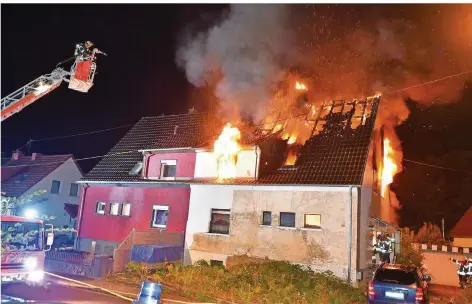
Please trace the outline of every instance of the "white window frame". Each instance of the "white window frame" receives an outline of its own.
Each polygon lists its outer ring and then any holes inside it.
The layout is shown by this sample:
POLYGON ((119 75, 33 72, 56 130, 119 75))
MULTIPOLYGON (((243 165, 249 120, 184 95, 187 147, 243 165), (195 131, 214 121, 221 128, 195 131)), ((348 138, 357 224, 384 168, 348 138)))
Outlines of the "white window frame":
MULTIPOLYGON (((167 177, 163 176, 164 172, 163 168, 164 168, 165 165, 170 166, 175 166, 177 170, 177 164, 176 160, 161 160, 160 165, 160 171, 159 173, 160 179, 165 180, 175 180, 176 177, 167 177)), ((176 172, 177 174, 177 171, 176 172)))
POLYGON ((101 215, 105 215, 106 211, 106 202, 98 201, 97 200, 95 210, 95 214, 101 215), (98 206, 104 206, 103 210, 99 210, 98 206))
POLYGON ((129 217, 131 216, 131 203, 122 203, 122 205, 120 211, 120 216, 129 217), (125 205, 129 205, 129 214, 125 215, 124 213, 123 215, 123 210, 125 205))
POLYGON ((51 194, 60 194, 61 190, 60 192, 61 188, 61 184, 62 184, 60 180, 52 180, 51 184, 50 193, 51 194), (58 188, 58 192, 52 192, 52 190, 54 182, 58 182, 59 184, 58 188))
POLYGON ((121 204, 117 202, 110 202, 109 211, 109 215, 115 216, 119 216, 120 214, 120 206, 121 204), (112 207, 117 205, 118 206, 117 209, 116 214, 113 214, 112 211, 112 207))
POLYGON ((157 205, 153 205, 152 209, 151 222, 151 228, 155 228, 166 229, 169 218, 169 216, 168 216, 167 221, 165 225, 155 224, 155 220, 154 215, 158 216, 157 215, 157 211, 167 211, 168 214, 169 215, 169 206, 157 205), (153 211, 155 210, 156 212, 153 211))

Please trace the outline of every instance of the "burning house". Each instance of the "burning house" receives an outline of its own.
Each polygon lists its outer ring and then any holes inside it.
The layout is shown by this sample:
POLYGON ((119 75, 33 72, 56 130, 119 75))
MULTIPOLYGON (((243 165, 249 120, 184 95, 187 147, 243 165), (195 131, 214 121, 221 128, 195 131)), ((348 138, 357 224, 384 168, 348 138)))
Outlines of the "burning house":
POLYGON ((89 252, 92 246, 110 254, 124 241, 133 229, 148 231, 167 231, 185 234, 184 263, 193 263, 201 259, 225 263, 231 256, 245 254, 255 258, 267 258, 308 265, 319 270, 330 270, 339 276, 353 280, 372 262, 372 219, 389 222, 389 204, 385 204, 382 198, 383 176, 381 164, 386 154, 382 130, 374 131, 379 100, 377 96, 360 100, 334 101, 309 108, 310 113, 301 119, 302 128, 293 125, 294 121, 282 120, 250 130, 240 129, 203 113, 142 118, 129 132, 80 182, 83 186, 80 201, 77 248, 89 252), (97 224, 106 225, 107 229, 96 229, 97 224))

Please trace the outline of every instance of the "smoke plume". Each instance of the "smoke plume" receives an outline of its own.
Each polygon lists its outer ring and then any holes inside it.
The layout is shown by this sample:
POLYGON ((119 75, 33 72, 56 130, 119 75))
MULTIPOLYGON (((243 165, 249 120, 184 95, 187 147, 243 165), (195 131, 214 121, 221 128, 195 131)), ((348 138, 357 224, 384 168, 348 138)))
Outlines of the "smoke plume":
POLYGON ((285 68, 293 62, 296 57, 296 48, 294 42, 294 33, 289 23, 290 13, 285 5, 231 5, 229 13, 226 18, 205 32, 201 32, 194 35, 186 35, 177 51, 176 60, 179 66, 185 70, 189 82, 198 87, 209 85, 214 87, 214 93, 219 99, 224 113, 237 111, 246 116, 259 121, 265 114, 274 89, 283 80, 285 73, 285 68))

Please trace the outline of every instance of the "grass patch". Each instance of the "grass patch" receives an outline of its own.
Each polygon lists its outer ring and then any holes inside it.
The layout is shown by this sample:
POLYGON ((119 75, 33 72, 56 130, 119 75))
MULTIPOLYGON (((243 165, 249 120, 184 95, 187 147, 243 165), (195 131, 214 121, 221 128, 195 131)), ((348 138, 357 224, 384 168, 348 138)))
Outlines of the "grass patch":
POLYGON ((234 265, 228 269, 217 266, 211 266, 203 261, 190 266, 176 267, 169 267, 165 270, 149 270, 133 263, 127 267, 127 272, 123 275, 128 277, 129 281, 136 282, 134 279, 142 280, 146 279, 159 282, 173 289, 177 289, 183 294, 202 301, 210 301, 216 299, 242 303, 333 303, 365 303, 366 299, 362 290, 350 286, 344 281, 334 276, 331 272, 317 273, 298 265, 291 264, 287 262, 269 261, 262 263, 253 263, 234 265))

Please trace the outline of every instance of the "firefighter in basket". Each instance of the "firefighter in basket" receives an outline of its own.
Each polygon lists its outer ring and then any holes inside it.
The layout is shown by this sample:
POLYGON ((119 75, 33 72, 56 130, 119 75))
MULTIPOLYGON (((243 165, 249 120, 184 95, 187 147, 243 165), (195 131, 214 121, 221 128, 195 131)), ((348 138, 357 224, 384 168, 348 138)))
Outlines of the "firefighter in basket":
POLYGON ((472 276, 472 260, 467 258, 468 257, 464 257, 464 260, 461 261, 461 260, 450 258, 450 260, 458 265, 458 269, 457 272, 459 279, 459 284, 461 288, 465 288, 466 285, 470 284, 470 283, 472 276))

